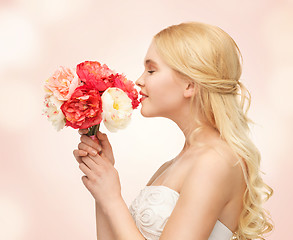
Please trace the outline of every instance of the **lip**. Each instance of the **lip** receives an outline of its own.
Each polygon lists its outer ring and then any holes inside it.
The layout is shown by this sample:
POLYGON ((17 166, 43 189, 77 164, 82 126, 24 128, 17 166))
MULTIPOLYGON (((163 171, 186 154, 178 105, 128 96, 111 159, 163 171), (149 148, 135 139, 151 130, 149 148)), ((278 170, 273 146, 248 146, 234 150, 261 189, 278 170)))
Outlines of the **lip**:
POLYGON ((140 102, 141 102, 148 97, 144 96, 142 96, 140 100, 140 102))
POLYGON ((139 92, 140 94, 141 95, 145 97, 149 97, 141 91, 139 92))

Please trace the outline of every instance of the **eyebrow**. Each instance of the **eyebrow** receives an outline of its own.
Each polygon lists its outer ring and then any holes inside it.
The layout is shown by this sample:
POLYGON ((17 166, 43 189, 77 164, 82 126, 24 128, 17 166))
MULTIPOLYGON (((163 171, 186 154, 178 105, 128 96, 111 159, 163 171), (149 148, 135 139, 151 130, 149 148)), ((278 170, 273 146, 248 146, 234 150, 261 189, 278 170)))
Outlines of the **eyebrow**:
POLYGON ((148 60, 145 60, 145 65, 152 64, 156 66, 158 64, 156 62, 150 59, 146 59, 148 60))

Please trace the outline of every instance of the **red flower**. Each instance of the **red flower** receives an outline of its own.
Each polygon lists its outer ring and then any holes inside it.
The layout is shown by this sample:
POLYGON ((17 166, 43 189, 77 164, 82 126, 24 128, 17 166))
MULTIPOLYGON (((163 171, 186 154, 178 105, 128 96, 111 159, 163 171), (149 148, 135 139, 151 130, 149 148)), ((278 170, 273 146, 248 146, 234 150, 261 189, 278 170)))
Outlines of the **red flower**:
POLYGON ((96 89, 101 92, 105 91, 108 88, 113 86, 113 78, 114 77, 110 76, 116 73, 110 69, 109 69, 107 65, 102 65, 98 62, 94 61, 86 61, 77 65, 77 67, 76 72, 80 79, 87 85, 91 86, 91 87, 96 89))
POLYGON ((98 90, 94 89, 87 85, 83 85, 75 89, 75 90, 70 99, 62 104, 61 109, 66 118, 66 122, 65 126, 70 126, 76 129, 83 129, 91 127, 91 126, 99 124, 102 120, 102 103, 100 95, 98 90))
POLYGON ((138 93, 136 89, 134 87, 134 83, 131 81, 127 80, 125 76, 124 75, 116 74, 114 77, 114 87, 115 87, 119 88, 125 92, 132 101, 132 105, 133 109, 136 109, 138 106, 140 102, 138 100, 138 93))

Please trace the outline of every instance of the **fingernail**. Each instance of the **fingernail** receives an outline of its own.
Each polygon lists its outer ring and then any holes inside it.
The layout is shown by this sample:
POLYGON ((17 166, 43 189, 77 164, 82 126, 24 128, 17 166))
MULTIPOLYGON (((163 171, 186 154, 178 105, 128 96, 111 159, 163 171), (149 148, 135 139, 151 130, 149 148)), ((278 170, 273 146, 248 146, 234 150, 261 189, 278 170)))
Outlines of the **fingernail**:
POLYGON ((92 153, 94 156, 98 153, 94 150, 93 149, 92 153))

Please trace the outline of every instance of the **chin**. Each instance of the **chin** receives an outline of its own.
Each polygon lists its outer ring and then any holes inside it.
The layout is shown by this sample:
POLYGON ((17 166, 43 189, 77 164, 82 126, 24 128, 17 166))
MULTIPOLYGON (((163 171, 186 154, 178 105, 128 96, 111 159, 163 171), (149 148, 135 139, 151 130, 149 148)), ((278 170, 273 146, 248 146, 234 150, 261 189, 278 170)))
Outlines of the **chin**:
POLYGON ((141 115, 144 117, 152 117, 148 114, 146 113, 148 112, 142 111, 141 110, 141 115))
POLYGON ((155 116, 148 111, 143 107, 141 107, 141 115, 144 117, 157 117, 155 116))

